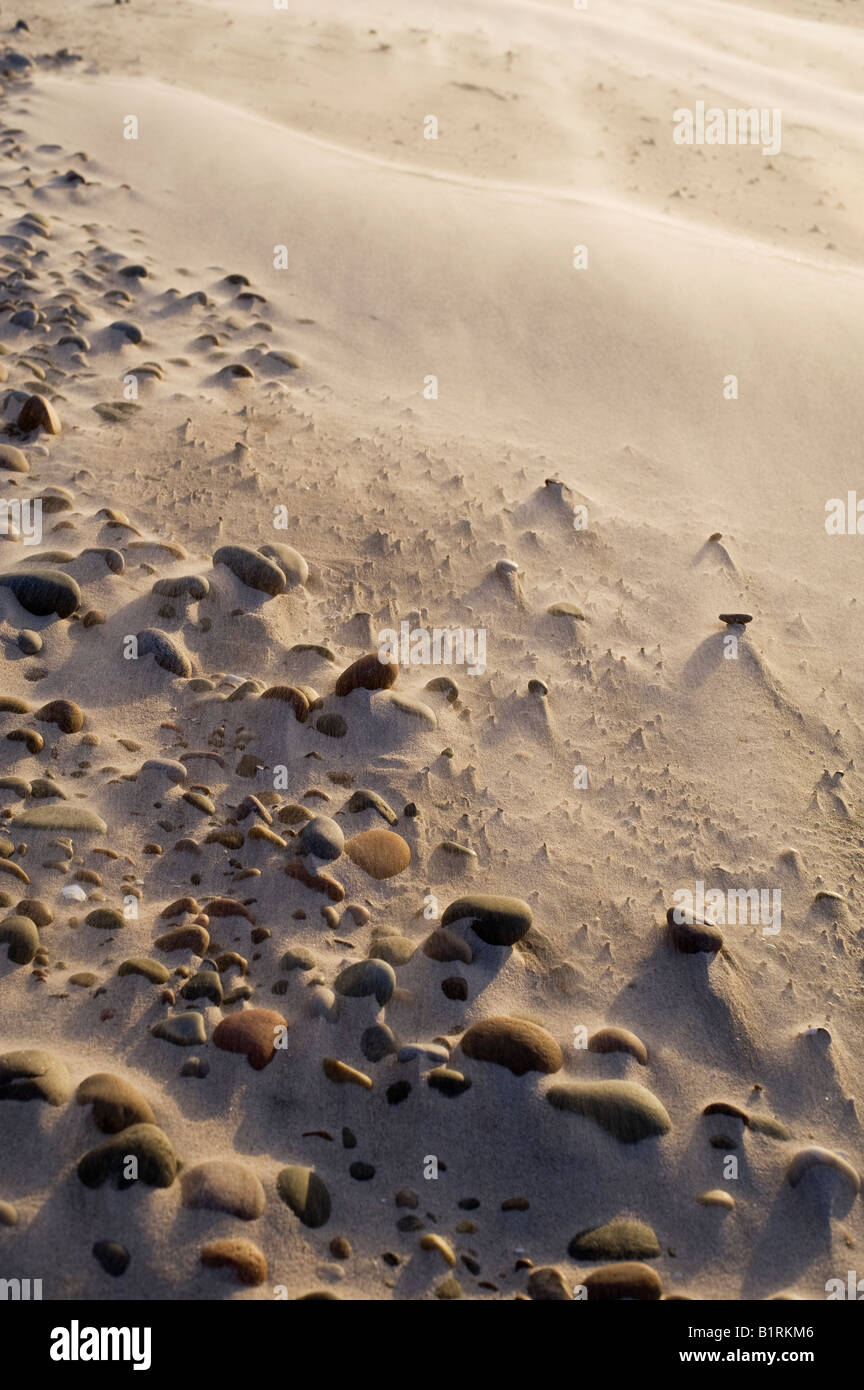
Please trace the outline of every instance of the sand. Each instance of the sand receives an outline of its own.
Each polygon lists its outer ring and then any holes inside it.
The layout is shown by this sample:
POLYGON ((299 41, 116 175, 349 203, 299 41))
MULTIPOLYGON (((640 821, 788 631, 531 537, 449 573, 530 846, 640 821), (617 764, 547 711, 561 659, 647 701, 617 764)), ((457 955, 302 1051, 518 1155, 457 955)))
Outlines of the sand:
POLYGON ((291 0, 287 11, 228 0, 44 3, 2 23, 0 385, 6 454, 0 592, 3 651, 0 816, 0 1277, 41 1279, 44 1299, 398 1299, 611 1297, 822 1300, 861 1244, 862 760, 861 545, 854 523, 861 451, 863 32, 857 5, 816 0, 559 3, 291 0), (673 113, 698 105, 782 112, 781 147, 676 144, 673 113), (440 634, 460 630, 473 644, 465 661, 440 634), (43 500, 38 539, 20 503, 43 500), (392 631, 392 669, 374 656, 392 631), (666 923, 683 900, 697 921, 666 923))

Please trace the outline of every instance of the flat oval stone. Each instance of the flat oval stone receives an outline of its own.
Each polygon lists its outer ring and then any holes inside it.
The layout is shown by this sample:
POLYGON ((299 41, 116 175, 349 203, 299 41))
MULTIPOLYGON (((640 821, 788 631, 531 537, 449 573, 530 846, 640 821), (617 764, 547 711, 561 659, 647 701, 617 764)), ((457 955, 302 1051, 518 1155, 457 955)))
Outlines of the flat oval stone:
POLYGON ((27 965, 33 960, 40 947, 40 940, 37 927, 32 920, 23 916, 12 914, 0 923, 0 943, 8 944, 7 957, 13 963, 19 965, 27 965))
POLYGON ((329 817, 317 816, 305 823, 299 836, 296 848, 300 854, 310 854, 328 863, 340 858, 345 844, 344 835, 339 825, 329 817))
POLYGON ((227 545, 219 548, 213 555, 213 566, 223 564, 242 582, 249 588, 275 596, 282 593, 286 586, 285 576, 279 565, 264 555, 248 547, 235 545, 227 545))
POLYGON ((149 628, 138 632, 136 639, 139 657, 151 655, 158 666, 181 678, 188 678, 193 673, 190 661, 169 636, 161 630, 149 628))
POLYGON ((323 1058, 322 1068, 327 1079, 336 1084, 352 1084, 369 1091, 373 1088, 372 1080, 365 1074, 338 1059, 332 1058, 323 1058))
POLYGON ((78 608, 81 600, 81 592, 75 580, 59 571, 50 569, 35 569, 30 571, 0 575, 0 587, 8 588, 26 611, 37 616, 55 615, 60 618, 70 617, 78 608))
POLYGON ((407 869, 411 859, 410 847, 404 839, 392 831, 381 829, 370 829, 350 838, 345 844, 345 852, 351 860, 373 878, 380 880, 395 876, 407 869))
POLYGON ((49 1052, 34 1048, 0 1054, 0 1100, 30 1101, 38 1099, 56 1107, 65 1104, 72 1094, 72 1084, 64 1063, 49 1052))
POLYGON ((264 690, 260 695, 260 699, 279 700, 291 706, 297 722, 304 723, 308 718, 310 707, 310 702, 306 695, 299 688, 286 685, 277 685, 264 690))
POLYGON ((191 923, 185 926, 178 927, 156 938, 154 945, 159 949, 169 953, 181 950, 188 951, 196 955, 203 956, 206 952, 210 943, 209 933, 205 927, 191 923))
POLYGON ((647 1138, 663 1135, 671 1129, 671 1122, 665 1109, 654 1095, 638 1084, 616 1080, 608 1080, 597 1082, 576 1082, 562 1083, 550 1088, 546 1095, 547 1100, 554 1108, 593 1120, 621 1143, 635 1143, 647 1138))
POLYGON ((409 939, 401 936, 393 935, 375 940, 370 947, 370 955, 382 960, 391 965, 397 967, 407 964, 415 954, 416 944, 409 939))
POLYGON ((578 1232, 571 1240, 568 1249, 568 1253, 575 1261, 592 1260, 644 1260, 658 1257, 661 1252, 659 1243, 653 1229, 644 1222, 631 1218, 619 1218, 600 1226, 578 1232))
POLYGON ((660 1300, 662 1296, 662 1282, 657 1272, 646 1265, 638 1262, 624 1262, 619 1264, 603 1266, 590 1272, 582 1281, 587 1289, 588 1301, 615 1300, 660 1300))
POLYGON ((53 831, 92 832, 103 834, 107 831, 107 824, 93 810, 80 804, 62 803, 52 803, 24 809, 15 815, 11 824, 16 827, 53 831))
POLYGON ((648 1065, 647 1048, 636 1035, 626 1029, 615 1027, 606 1027, 597 1031, 589 1038, 587 1051, 595 1053, 624 1053, 633 1057, 642 1065, 648 1065))
POLYGON ((169 973, 165 966, 159 962, 147 957, 132 957, 123 961, 118 968, 117 975, 123 977, 130 975, 141 976, 149 982, 156 984, 165 984, 169 978, 169 973))
POLYGON ((349 997, 375 997, 379 1005, 384 1006, 390 999, 396 986, 396 976, 391 966, 382 960, 372 958, 349 965, 337 976, 333 988, 339 994, 349 997))
POLYGON ((299 1165, 289 1165, 282 1169, 276 1179, 277 1192, 281 1199, 307 1228, 316 1229, 326 1224, 331 1215, 331 1200, 327 1187, 312 1168, 299 1165))
POLYGON ((249 1009, 224 1019, 217 1025, 213 1035, 213 1043, 219 1049, 245 1055, 251 1067, 258 1071, 263 1070, 272 1060, 275 1054, 277 1032, 287 1028, 287 1023, 283 1016, 275 1011, 263 1009, 249 1009))
POLYGON ((96 929, 114 931, 121 929, 125 926, 125 918, 117 909, 109 908, 97 908, 88 913, 84 919, 85 924, 96 929))
POLYGON ((142 1181, 153 1188, 166 1188, 172 1185, 178 1172, 179 1164, 170 1142, 162 1130, 154 1124, 137 1124, 126 1129, 84 1155, 76 1166, 79 1178, 87 1188, 99 1188, 110 1178, 116 1178, 116 1186, 121 1189, 130 1187, 135 1181, 142 1181), (128 1178, 123 1174, 129 1157, 136 1157, 138 1166, 138 1178, 128 1178))
POLYGON ((515 1075, 521 1076, 530 1071, 546 1074, 557 1072, 563 1065, 563 1056, 560 1046, 552 1036, 539 1026, 523 1020, 504 1017, 492 1017, 473 1024, 461 1038, 461 1049, 469 1058, 490 1062, 505 1067, 515 1075))
POLYGON ((467 919, 468 923, 479 937, 488 944, 502 946, 511 946, 526 935, 530 928, 533 920, 530 907, 521 899, 484 895, 473 895, 455 900, 445 911, 441 919, 441 926, 446 927, 455 922, 467 919))
POLYGON ((110 1073, 94 1073, 80 1083, 76 1092, 77 1101, 81 1105, 91 1105, 93 1119, 98 1128, 107 1134, 116 1134, 136 1124, 155 1124, 155 1116, 148 1102, 132 1084, 120 1076, 110 1073))
POLYGON ((353 814, 358 814, 368 809, 374 810, 390 825, 395 824, 398 818, 396 814, 386 801, 376 793, 370 790, 357 788, 353 793, 347 804, 347 810, 353 814))
POLYGON ((183 1206, 190 1208, 224 1212, 245 1221, 256 1220, 263 1214, 266 1202, 264 1187, 254 1172, 244 1164, 227 1159, 217 1158, 199 1164, 184 1171, 181 1178, 183 1206))
POLYGON ((92 1253, 107 1274, 113 1277, 119 1277, 123 1275, 130 1264, 130 1256, 128 1250, 118 1242, 104 1241, 96 1241, 92 1248, 92 1253))
POLYGON ((395 662, 388 660, 382 663, 377 653, 371 653, 361 658, 350 666, 338 677, 335 688, 335 694, 340 697, 345 697, 355 689, 380 690, 390 688, 396 680, 398 668, 395 662))

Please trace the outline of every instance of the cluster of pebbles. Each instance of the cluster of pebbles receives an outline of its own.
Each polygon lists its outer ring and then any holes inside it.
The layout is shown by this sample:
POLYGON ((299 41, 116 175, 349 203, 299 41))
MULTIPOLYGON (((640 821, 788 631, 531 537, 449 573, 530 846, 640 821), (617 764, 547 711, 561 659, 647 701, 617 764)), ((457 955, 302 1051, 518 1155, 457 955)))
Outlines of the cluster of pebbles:
MULTIPOLYGON (((96 237, 82 250, 75 287, 50 274, 51 217, 35 208, 31 179, 0 235, 2 421, 0 473, 10 498, 40 503, 45 535, 35 548, 9 523, 0 542, 0 596, 6 676, 0 699, 0 997, 26 999, 26 1039, 0 1051, 0 1110, 5 1144, 32 1153, 39 1178, 63 1189, 89 1231, 89 1267, 74 1286, 91 1297, 152 1259, 147 1234, 191 1211, 174 1251, 163 1243, 157 1296, 228 1297, 240 1288, 314 1299, 338 1298, 358 1261, 365 1280, 408 1297, 614 1300, 683 1297, 656 1267, 675 1253, 639 1210, 632 1155, 642 1153, 649 1184, 674 1126, 698 1129, 707 1145, 734 1154, 751 1142, 793 1145, 782 1166, 790 1199, 845 1210, 860 1192, 859 1174, 842 1154, 813 1143, 800 1148, 778 1118, 719 1096, 697 1113, 669 1113, 651 1084, 653 1056, 639 1035, 612 1023, 592 1031, 583 1052, 564 1045, 534 996, 516 1013, 494 1007, 496 983, 513 960, 543 961, 566 982, 567 965, 550 950, 513 868, 508 882, 468 883, 477 854, 458 837, 431 844, 422 779, 464 711, 464 691, 447 675, 407 689, 397 664, 371 651, 336 651, 327 638, 279 644, 256 666, 252 654, 275 604, 289 629, 303 609, 311 565, 294 546, 226 541, 204 557, 150 531, 109 499, 85 503, 74 484, 39 480, 63 464, 64 397, 97 354, 116 353, 146 391, 163 380, 163 365, 148 358, 143 311, 199 314, 198 351, 213 385, 303 370, 296 353, 254 346, 238 362, 225 345, 243 312, 263 334, 262 301, 242 274, 224 277, 225 307, 204 291, 147 293, 148 267, 114 256, 96 237), (567 1161, 618 1180, 618 1210, 588 1228, 557 1211, 538 1264, 531 1257, 536 1184, 502 1194, 494 1177, 496 1126, 512 1118, 542 1186, 545 1165, 567 1161), (208 1154, 193 1119, 217 1116, 235 1155, 208 1154), (142 705, 141 739, 112 733, 114 701, 142 705), (443 855, 453 887, 439 906, 425 874, 433 854, 443 855), (72 1043, 44 1045, 41 1029, 62 1038, 65 1009, 72 1043), (465 1190, 434 1196, 449 1171, 465 1190), (234 1144, 238 1112, 255 1135, 234 1144), (243 653, 242 673, 225 669, 233 649, 243 653), (277 1126, 265 1144, 258 1118, 277 1126)), ((669 910, 668 949, 702 967, 724 954, 723 933, 710 922, 680 923, 669 910)), ((24 1173, 15 1199, 0 1191, 0 1249, 5 1260, 35 1217, 24 1173)), ((685 1189, 679 1199, 720 1219, 736 1205, 726 1188, 685 1189)), ((94 404, 99 427, 134 422, 135 403, 111 399, 94 404)), ((524 603, 517 565, 499 560, 492 579, 517 607, 524 603)), ((44 187, 73 190, 86 183, 86 167, 54 172, 44 187)), ((553 603, 547 614, 577 630, 587 619, 575 604, 553 603)), ((3 130, 0 150, 20 155, 19 132, 3 130)), ((28 68, 6 51, 7 75, 28 68)), ((501 1163, 509 1181, 518 1152, 501 1163)))

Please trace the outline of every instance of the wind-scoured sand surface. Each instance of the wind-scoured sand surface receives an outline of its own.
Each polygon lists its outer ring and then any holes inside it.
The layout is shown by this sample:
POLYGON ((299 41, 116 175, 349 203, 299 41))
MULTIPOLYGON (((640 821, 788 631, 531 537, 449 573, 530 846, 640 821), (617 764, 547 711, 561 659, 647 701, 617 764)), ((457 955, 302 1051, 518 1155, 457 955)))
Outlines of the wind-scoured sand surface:
POLYGON ((242 3, 46 1, 0 30, 0 486, 6 522, 0 541, 0 1278, 42 1279, 44 1299, 499 1299, 591 1297, 818 1300, 861 1259, 864 793, 863 539, 825 526, 862 480, 864 18, 854 0, 768 3, 480 0, 242 3), (782 147, 675 144, 673 112, 699 104, 782 111, 782 147), (468 631, 482 660, 434 664, 434 630, 468 631), (683 893, 704 922, 666 922, 683 893), (399 638, 393 665, 377 658, 387 629, 399 638))

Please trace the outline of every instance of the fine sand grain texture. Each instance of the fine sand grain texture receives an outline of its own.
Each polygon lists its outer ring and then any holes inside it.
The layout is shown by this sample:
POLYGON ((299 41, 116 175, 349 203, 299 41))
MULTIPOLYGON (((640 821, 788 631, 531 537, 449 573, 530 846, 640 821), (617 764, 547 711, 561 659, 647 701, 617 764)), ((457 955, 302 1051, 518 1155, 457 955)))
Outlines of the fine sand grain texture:
POLYGON ((45 1300, 556 1299, 822 1300, 862 1250, 864 943, 864 519, 858 535, 864 344, 864 12, 856 0, 595 0, 583 11, 567 0, 288 0, 285 8, 239 0, 44 0, 0 18, 0 1277, 42 1279, 45 1300))

